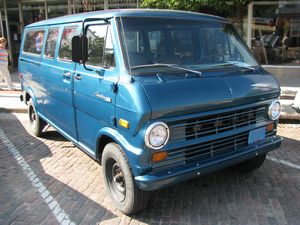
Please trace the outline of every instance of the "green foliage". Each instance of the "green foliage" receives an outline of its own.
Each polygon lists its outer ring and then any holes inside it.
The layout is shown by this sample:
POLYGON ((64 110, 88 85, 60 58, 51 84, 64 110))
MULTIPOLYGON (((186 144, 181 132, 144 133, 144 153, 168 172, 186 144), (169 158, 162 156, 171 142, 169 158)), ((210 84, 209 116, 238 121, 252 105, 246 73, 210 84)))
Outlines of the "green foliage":
POLYGON ((89 38, 89 49, 88 64, 97 66, 102 64, 103 51, 104 45, 104 37, 100 37, 95 35, 93 38, 89 38))
MULTIPOLYGON (((216 11, 223 12, 228 10, 228 5, 227 5, 225 0, 163 0, 165 1, 159 0, 143 0, 141 7, 147 8, 168 9, 192 11, 199 11, 201 8, 206 7, 210 7, 216 10, 216 11)), ((233 0, 233 3, 237 5, 246 5, 252 1, 250 0, 233 0)))

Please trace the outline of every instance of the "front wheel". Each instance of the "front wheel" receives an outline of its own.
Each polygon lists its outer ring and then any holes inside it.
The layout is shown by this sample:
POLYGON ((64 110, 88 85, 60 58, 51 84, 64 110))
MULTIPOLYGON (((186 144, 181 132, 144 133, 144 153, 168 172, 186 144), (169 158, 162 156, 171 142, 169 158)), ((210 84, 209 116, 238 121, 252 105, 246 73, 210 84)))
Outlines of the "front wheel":
POLYGON ((115 205, 120 211, 127 215, 135 213, 141 211, 146 207, 148 199, 148 193, 138 188, 133 179, 132 173, 128 163, 128 159, 122 149, 118 144, 114 143, 110 143, 105 146, 102 156, 102 167, 105 184, 107 191, 115 205))
POLYGON ((266 153, 261 155, 260 155, 248 160, 233 166, 233 168, 239 172, 244 173, 248 173, 254 170, 259 168, 264 162, 266 158, 266 153))
POLYGON ((38 137, 42 136, 42 132, 44 128, 47 124, 46 122, 39 117, 35 109, 34 105, 32 101, 32 99, 30 99, 28 103, 28 113, 30 124, 31 127, 34 135, 38 137))

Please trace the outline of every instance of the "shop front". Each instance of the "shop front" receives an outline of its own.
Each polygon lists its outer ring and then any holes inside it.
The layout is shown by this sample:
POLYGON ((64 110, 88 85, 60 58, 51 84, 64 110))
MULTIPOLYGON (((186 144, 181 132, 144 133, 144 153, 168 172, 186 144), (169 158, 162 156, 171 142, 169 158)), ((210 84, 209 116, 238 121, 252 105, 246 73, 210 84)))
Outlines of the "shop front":
MULTIPOLYGON (((300 1, 254 1, 247 5, 237 7, 232 2, 228 2, 230 10, 226 15, 232 22, 249 46, 258 62, 274 72, 282 71, 282 68, 292 69, 296 75, 300 69, 300 1)), ((33 22, 65 15, 83 12, 108 9, 125 8, 138 8, 142 0, 8 0, 0 0, 1 9, 0 12, 0 34, 3 34, 10 39, 9 48, 12 55, 12 63, 16 68, 17 62, 20 39, 23 27, 33 22)))

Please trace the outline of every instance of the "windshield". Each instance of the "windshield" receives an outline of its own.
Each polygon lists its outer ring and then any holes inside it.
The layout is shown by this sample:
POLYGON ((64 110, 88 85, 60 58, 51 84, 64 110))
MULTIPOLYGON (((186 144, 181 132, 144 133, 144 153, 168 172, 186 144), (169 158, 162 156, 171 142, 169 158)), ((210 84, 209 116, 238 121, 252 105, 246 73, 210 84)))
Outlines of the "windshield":
POLYGON ((231 67, 233 68, 240 67, 246 68, 258 66, 256 62, 231 25, 227 23, 203 21, 204 20, 187 20, 154 18, 139 18, 127 17, 118 19, 124 58, 127 67, 132 74, 136 74, 152 72, 166 72, 176 69, 176 67, 189 68, 195 70, 222 68, 226 65, 226 68, 231 67), (173 66, 156 66, 162 64, 168 64, 173 66))

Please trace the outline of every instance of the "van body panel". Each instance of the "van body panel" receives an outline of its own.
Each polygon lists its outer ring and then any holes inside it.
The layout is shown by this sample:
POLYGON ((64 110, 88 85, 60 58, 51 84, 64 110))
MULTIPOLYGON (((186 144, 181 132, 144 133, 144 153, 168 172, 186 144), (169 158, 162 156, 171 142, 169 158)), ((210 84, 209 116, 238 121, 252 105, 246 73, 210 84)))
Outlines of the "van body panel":
MULTIPOLYGON (((112 139, 124 149, 126 149, 126 155, 131 167, 134 176, 138 176, 147 172, 149 172, 150 165, 149 164, 150 151, 148 149, 144 150, 139 146, 133 145, 131 141, 127 139, 123 132, 118 132, 117 130, 110 127, 103 127, 96 136, 100 137, 97 139, 100 140, 102 136, 106 136, 111 138, 112 139)), ((99 146, 99 144, 101 143, 97 142, 99 146)))
POLYGON ((78 65, 76 69, 76 76, 80 76, 80 80, 74 80, 74 88, 75 92, 74 97, 74 105, 76 116, 76 123, 79 141, 95 151, 96 147, 97 134, 99 130, 103 127, 110 126, 114 126, 115 104, 115 94, 113 91, 113 84, 118 81, 118 73, 114 70, 102 70, 102 74, 101 76, 94 71, 87 71, 82 65, 78 65))
POLYGON ((253 103, 257 101, 261 101, 272 98, 278 98, 280 91, 277 82, 273 76, 266 74, 252 74, 248 75, 244 75, 220 77, 208 77, 196 78, 182 79, 177 82, 173 80, 162 83, 141 83, 148 97, 152 111, 152 119, 154 119, 190 113, 207 111, 244 104, 253 103), (176 99, 176 101, 172 101, 172 99, 176 99))
POLYGON ((58 40, 56 44, 55 55, 56 60, 44 58, 43 63, 43 69, 44 79, 42 83, 46 85, 45 88, 46 93, 45 94, 44 104, 45 110, 45 116, 57 126, 74 139, 77 140, 76 128, 75 123, 75 114, 73 104, 73 93, 74 89, 73 78, 74 73, 76 64, 72 61, 59 58, 59 49, 61 37, 63 33, 64 28, 68 27, 72 27, 76 28, 79 33, 79 28, 78 24, 68 24, 65 26, 61 26, 60 31, 58 36, 58 40), (61 110, 56 110, 59 108, 61 110))
MULTIPOLYGON (((41 91, 42 87, 43 89, 43 85, 40 81, 42 74, 41 75, 42 65, 42 56, 37 54, 27 53, 29 52, 20 51, 19 62, 19 71, 22 71, 22 75, 23 79, 22 86, 25 91, 33 98, 33 102, 35 106, 38 111, 38 113, 43 114, 44 112, 44 108, 42 104, 39 103, 43 103, 43 94, 41 91)), ((27 32, 37 30, 37 29, 30 29, 25 32, 23 32, 23 39, 21 40, 24 40, 26 36, 27 32)), ((38 28, 39 31, 40 30, 45 30, 45 26, 43 26, 38 28)), ((25 42, 23 41, 21 46, 23 50, 25 42)))
POLYGON ((252 158, 256 156, 264 154, 273 150, 280 147, 282 138, 278 137, 268 141, 268 142, 260 145, 254 146, 249 146, 245 151, 238 154, 227 155, 226 157, 219 158, 213 161, 208 161, 202 164, 193 164, 189 166, 176 168, 173 170, 168 170, 150 173, 140 176, 136 176, 135 180, 137 184, 142 190, 151 191, 163 188, 172 184, 173 184, 191 179, 211 173, 217 170, 232 166, 239 163, 252 158))
POLYGON ((47 92, 45 95, 44 103, 45 111, 45 116, 72 137, 77 140, 76 130, 75 123, 75 116, 73 104, 73 80, 72 78, 74 74, 75 64, 71 62, 64 62, 58 61, 55 66, 50 66, 47 71, 47 76, 44 80, 50 85, 46 88, 47 92), (70 73, 70 77, 65 76, 66 73, 70 73))
MULTIPOLYGON (((272 102, 276 102, 280 94, 280 88, 275 78, 258 66, 247 48, 232 30, 228 21, 222 18, 195 13, 165 10, 141 10, 117 10, 92 12, 56 18, 38 22, 25 27, 21 48, 23 49, 27 30, 44 29, 45 33, 42 52, 44 52, 46 38, 50 28, 59 27, 58 41, 55 48, 55 56, 52 58, 20 51, 19 64, 19 71, 22 75, 21 83, 23 93, 28 93, 33 100, 37 112, 43 120, 51 125, 89 155, 97 160, 101 160, 101 155, 107 140, 111 140, 121 146, 138 187, 144 190, 153 190, 227 167, 268 152, 280 146, 281 139, 276 135, 278 120, 270 118, 268 111, 272 102), (101 45, 103 51, 101 56, 94 54, 92 63, 73 62, 69 59, 60 58, 61 42, 66 27, 77 27, 77 34, 83 34, 82 24, 85 19, 97 19, 84 24, 87 26, 105 24, 110 27, 112 36, 112 46, 107 47, 106 37, 90 32, 87 41, 97 40, 92 45, 94 49, 101 45), (211 31, 212 37, 217 36, 218 45, 206 45, 201 26, 204 25, 204 31, 211 31), (157 147, 149 145, 150 139, 157 140, 162 133, 168 135, 164 144, 157 147), (210 53, 212 47, 217 49, 214 53, 227 55, 222 57, 207 57, 208 61, 201 62, 206 54, 210 53), (155 162, 152 157, 156 153, 165 152, 167 156, 163 161, 155 162), (165 132, 151 130, 153 124, 165 124, 165 132), (104 59, 105 53, 116 61, 107 66, 104 59), (176 28, 182 17, 185 22, 176 28), (222 43, 228 45, 227 49, 222 49, 222 43), (161 29, 155 29, 161 26, 160 22, 166 26, 161 29), (227 59, 224 64, 215 62, 227 59), (143 18, 147 18, 148 23, 143 23, 143 18), (267 130, 268 125, 272 125, 272 130, 267 130), (201 48, 202 41, 207 49, 201 48), (125 17, 132 17, 127 22, 125 17), (153 17, 155 24, 150 23, 153 17), (98 66, 97 60, 102 60, 98 66)), ((94 52, 90 51, 88 61, 94 52)))
POLYGON ((119 119, 124 119, 129 122, 129 129, 121 127, 119 128, 124 131, 131 136, 135 137, 144 124, 148 122, 151 116, 151 109, 146 95, 140 83, 130 83, 128 78, 128 82, 125 83, 121 82, 118 83, 118 91, 116 104, 116 117, 119 121, 119 119))

